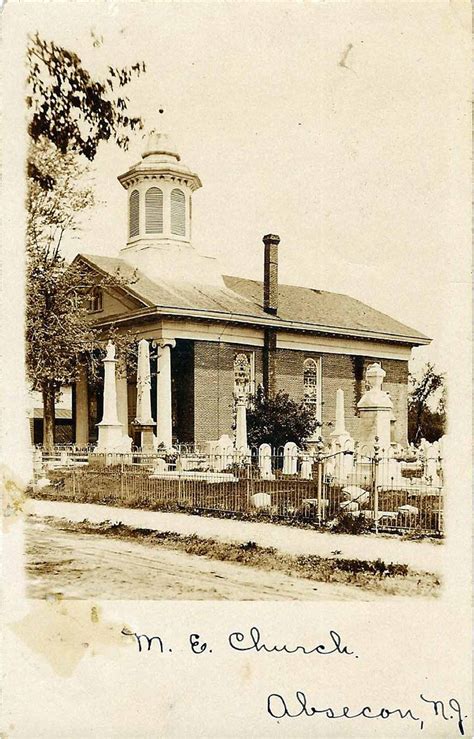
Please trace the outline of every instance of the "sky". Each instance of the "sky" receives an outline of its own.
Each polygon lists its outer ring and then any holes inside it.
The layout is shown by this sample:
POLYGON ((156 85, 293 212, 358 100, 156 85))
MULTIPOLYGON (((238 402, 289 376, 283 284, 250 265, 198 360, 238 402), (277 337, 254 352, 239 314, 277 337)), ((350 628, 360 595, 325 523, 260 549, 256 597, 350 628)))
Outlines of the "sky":
MULTIPOLYGON (((69 7, 67 14, 50 5, 26 10, 23 27, 76 51, 90 71, 101 75, 109 64, 120 65, 145 60, 148 72, 129 86, 130 112, 143 116, 147 129, 155 126, 170 134, 187 165, 200 176, 204 186, 193 195, 193 244, 200 252, 218 257, 225 273, 261 279, 263 271, 262 236, 269 232, 280 234, 280 281, 349 294, 434 338, 431 346, 414 350, 415 368, 432 359, 443 371, 447 331, 446 318, 452 287, 467 277, 459 268, 465 254, 465 216, 458 206, 470 185, 460 164, 470 103, 464 95, 465 76, 459 66, 470 40, 464 10, 455 3, 402 3, 383 3, 111 4, 69 7), (94 49, 92 34, 103 42, 94 49)), ((127 200, 117 177, 139 158, 144 143, 141 132, 134 137, 127 153, 110 143, 102 144, 93 166, 97 205, 84 221, 80 235, 63 243, 69 258, 79 251, 116 256, 126 239, 127 200)))

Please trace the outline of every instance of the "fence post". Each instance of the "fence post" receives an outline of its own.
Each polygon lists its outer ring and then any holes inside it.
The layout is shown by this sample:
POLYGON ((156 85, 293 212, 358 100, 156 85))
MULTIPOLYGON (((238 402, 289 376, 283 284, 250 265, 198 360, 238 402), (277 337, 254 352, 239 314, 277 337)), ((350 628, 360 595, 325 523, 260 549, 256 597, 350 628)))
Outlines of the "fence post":
POLYGON ((73 491, 72 489, 73 495, 73 500, 75 500, 76 488, 76 473, 74 469, 72 471, 72 485, 73 491))
POLYGON ((324 447, 324 443, 321 437, 319 437, 316 443, 317 447, 316 457, 317 465, 317 477, 318 481, 317 494, 317 515, 318 525, 321 525, 322 519, 322 494, 323 464, 323 458, 322 456, 324 447))
POLYGON ((378 444, 379 438, 375 437, 374 449, 373 464, 374 507, 374 517, 375 533, 378 534, 378 523, 379 505, 378 474, 378 468, 380 460, 380 445, 378 444))

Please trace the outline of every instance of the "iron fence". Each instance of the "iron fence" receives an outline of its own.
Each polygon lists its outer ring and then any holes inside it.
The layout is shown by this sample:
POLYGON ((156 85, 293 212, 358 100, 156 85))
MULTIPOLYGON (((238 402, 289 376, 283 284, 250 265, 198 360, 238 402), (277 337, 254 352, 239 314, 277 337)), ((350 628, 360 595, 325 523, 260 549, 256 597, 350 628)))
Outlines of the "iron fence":
POLYGON ((395 467, 376 454, 358 455, 355 464, 352 456, 346 469, 347 450, 311 456, 299 454, 290 459, 281 453, 272 454, 264 465, 256 450, 247 454, 225 457, 194 452, 184 459, 178 455, 134 453, 95 455, 83 464, 80 453, 62 465, 60 460, 36 475, 47 475, 50 483, 35 487, 35 495, 74 502, 100 503, 117 506, 216 513, 227 515, 260 516, 296 523, 300 522, 342 530, 354 531, 418 532, 422 534, 440 535, 443 531, 443 489, 417 473, 405 478, 395 467))

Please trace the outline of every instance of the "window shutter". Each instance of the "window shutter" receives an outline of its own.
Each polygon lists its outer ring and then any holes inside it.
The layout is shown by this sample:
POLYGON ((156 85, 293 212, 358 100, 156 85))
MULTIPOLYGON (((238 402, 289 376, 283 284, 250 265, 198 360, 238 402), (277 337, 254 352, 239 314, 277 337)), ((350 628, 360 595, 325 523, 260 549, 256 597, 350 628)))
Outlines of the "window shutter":
POLYGON ((185 197, 183 192, 178 189, 173 189, 171 193, 171 233, 174 235, 185 236, 185 197))
POLYGON ((129 204, 129 237, 131 238, 139 234, 139 194, 137 190, 134 190, 131 194, 129 204))
POLYGON ((148 189, 145 196, 145 207, 146 223, 145 225, 146 233, 163 233, 163 194, 162 190, 156 187, 148 189))

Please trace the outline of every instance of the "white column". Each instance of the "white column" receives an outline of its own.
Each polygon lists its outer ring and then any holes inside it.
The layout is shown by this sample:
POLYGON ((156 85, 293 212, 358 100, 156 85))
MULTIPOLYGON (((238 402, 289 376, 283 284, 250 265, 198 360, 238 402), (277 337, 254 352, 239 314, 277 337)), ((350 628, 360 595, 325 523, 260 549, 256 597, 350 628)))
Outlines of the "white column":
POLYGON ((79 374, 75 386, 75 443, 79 446, 87 446, 89 442, 89 408, 88 393, 87 370, 82 364, 79 368, 79 374))
POLYGON ((161 341, 158 354, 157 393, 157 445, 163 444, 169 450, 172 446, 172 407, 171 374, 171 349, 177 345, 174 339, 161 341))
POLYGON ((137 396, 136 419, 140 424, 153 424, 151 409, 151 375, 149 349, 149 342, 145 339, 141 339, 138 344, 137 386, 137 396))

